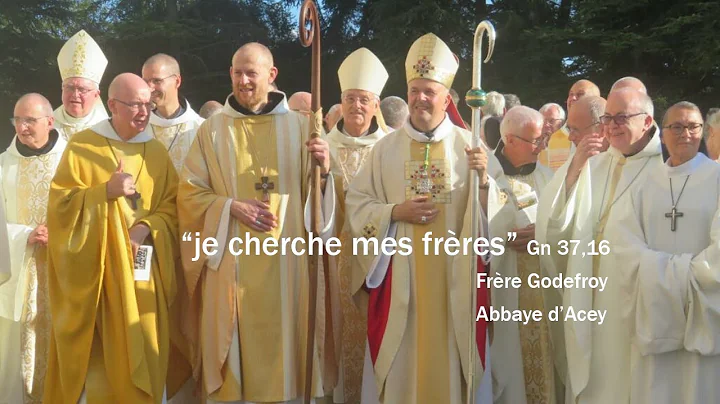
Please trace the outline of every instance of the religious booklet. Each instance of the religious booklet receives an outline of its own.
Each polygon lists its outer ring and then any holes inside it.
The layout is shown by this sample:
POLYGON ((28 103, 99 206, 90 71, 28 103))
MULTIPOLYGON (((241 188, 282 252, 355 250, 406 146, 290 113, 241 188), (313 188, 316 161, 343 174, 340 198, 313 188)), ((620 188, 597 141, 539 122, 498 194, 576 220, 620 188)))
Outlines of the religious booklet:
POLYGON ((534 191, 524 195, 521 197, 517 198, 517 204, 518 210, 516 214, 516 227, 520 228, 524 228, 536 222, 538 200, 537 195, 534 191))
POLYGON ((134 266, 134 277, 135 281, 149 281, 150 279, 152 257, 153 251, 153 247, 151 246, 142 245, 140 246, 135 259, 134 266))

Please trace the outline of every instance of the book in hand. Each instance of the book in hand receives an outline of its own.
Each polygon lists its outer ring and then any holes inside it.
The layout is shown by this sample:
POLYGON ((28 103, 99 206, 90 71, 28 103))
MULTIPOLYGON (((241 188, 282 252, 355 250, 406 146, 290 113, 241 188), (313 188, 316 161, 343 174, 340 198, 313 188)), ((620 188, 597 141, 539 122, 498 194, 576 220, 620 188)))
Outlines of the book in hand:
POLYGON ((142 245, 140 246, 135 259, 134 266, 134 281, 149 281, 150 279, 152 257, 153 251, 153 247, 151 246, 142 245))

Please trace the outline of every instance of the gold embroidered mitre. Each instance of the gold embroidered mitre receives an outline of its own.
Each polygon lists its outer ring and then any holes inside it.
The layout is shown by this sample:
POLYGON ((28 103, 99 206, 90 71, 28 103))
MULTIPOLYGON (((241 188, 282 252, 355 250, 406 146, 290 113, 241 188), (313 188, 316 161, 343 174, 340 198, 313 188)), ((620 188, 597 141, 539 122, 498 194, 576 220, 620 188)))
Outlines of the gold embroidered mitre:
POLYGON ((79 77, 87 79, 99 84, 108 62, 100 47, 87 32, 81 30, 69 39, 64 45, 60 51, 57 58, 59 68, 62 80, 74 77, 79 77))
POLYGON ((428 33, 416 40, 411 47, 409 51, 405 62, 406 78, 408 83, 414 79, 421 78, 432 80, 441 83, 447 88, 451 88, 456 73, 459 65, 456 57, 446 44, 433 33, 428 33))
POLYGON ((338 70, 338 74, 341 90, 342 92, 353 89, 368 91, 379 96, 389 77, 388 73, 383 65, 376 55, 366 48, 363 47, 352 52, 343 62, 338 70))

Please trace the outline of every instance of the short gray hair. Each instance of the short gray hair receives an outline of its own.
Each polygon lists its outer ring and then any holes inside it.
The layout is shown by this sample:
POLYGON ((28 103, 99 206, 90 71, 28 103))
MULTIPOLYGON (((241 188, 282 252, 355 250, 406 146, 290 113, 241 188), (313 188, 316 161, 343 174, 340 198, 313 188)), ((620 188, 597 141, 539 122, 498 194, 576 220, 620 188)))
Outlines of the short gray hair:
POLYGON ((606 100, 599 96, 587 96, 585 101, 588 105, 589 111, 591 116, 594 123, 600 123, 600 117, 605 114, 606 100))
POLYGON ((720 108, 711 108, 708 112, 706 120, 706 126, 716 128, 720 128, 720 108))
POLYGON ((402 98, 395 96, 388 96, 381 101, 380 106, 381 112, 387 125, 395 129, 402 127, 407 119, 409 112, 408 104, 402 98))
POLYGON ((544 119, 541 113, 529 107, 520 105, 507 111, 500 125, 500 132, 503 142, 506 142, 507 136, 510 134, 519 134, 526 125, 533 123, 542 126, 544 119))
POLYGON ((566 118, 566 115, 564 109, 559 104, 555 103, 545 103, 539 110, 540 113, 543 114, 547 111, 554 107, 558 109, 560 112, 561 118, 564 122, 566 118))
POLYGON ((490 91, 486 96, 487 104, 481 107, 482 115, 485 116, 502 116, 504 112, 505 106, 505 99, 502 94, 494 91, 490 91))
POLYGON ((662 126, 667 126, 667 121, 669 117, 670 112, 676 109, 682 109, 696 111, 702 120, 702 114, 700 110, 697 105, 691 102, 685 101, 681 101, 674 104, 666 110, 665 114, 664 114, 662 122, 662 126))
POLYGON ((522 105, 520 100, 518 96, 514 94, 509 93, 507 94, 503 94, 503 95, 505 99, 505 107, 508 111, 514 107, 522 105))
POLYGON ((644 83, 640 80, 635 77, 630 76, 626 76, 619 79, 615 82, 611 88, 610 92, 624 88, 628 87, 633 88, 637 91, 647 94, 647 89, 644 83))

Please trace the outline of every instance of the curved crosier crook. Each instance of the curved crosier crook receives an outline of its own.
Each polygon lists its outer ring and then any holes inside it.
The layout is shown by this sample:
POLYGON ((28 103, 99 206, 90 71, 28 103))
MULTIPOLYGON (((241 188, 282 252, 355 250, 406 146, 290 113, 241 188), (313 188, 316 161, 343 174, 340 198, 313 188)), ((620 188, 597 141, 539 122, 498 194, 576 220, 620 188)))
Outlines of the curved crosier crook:
MULTIPOLYGON (((487 32, 489 44, 488 53, 484 60, 484 64, 490 61, 494 49, 496 34, 494 27, 489 21, 485 20, 478 24, 474 36, 473 61, 473 74, 472 87, 466 94, 466 103, 472 110, 472 149, 479 148, 481 144, 480 134, 481 114, 480 108, 487 103, 486 93, 481 88, 481 69, 483 61, 482 50, 483 34, 487 32)), ((475 393, 475 373, 476 349, 481 349, 476 346, 476 324, 477 292, 475 280, 478 270, 477 257, 472 257, 471 262, 471 277, 470 288, 471 302, 470 311, 471 315, 469 321, 470 331, 468 341, 468 373, 466 398, 468 404, 474 403, 475 393)), ((479 237, 480 203, 479 176, 477 171, 471 170, 470 189, 472 194, 471 217, 471 231, 473 237, 479 237)))

